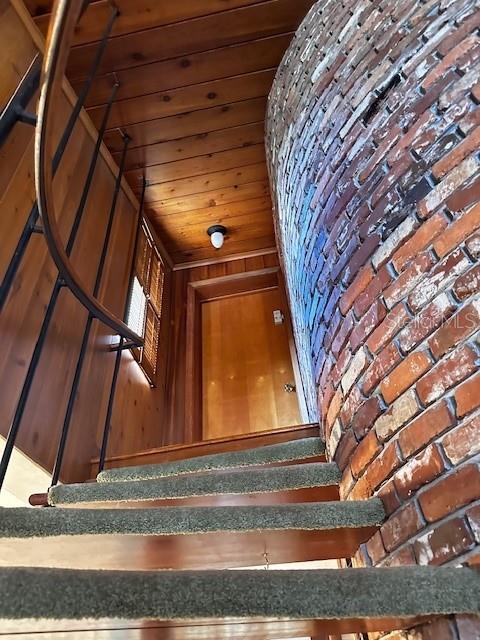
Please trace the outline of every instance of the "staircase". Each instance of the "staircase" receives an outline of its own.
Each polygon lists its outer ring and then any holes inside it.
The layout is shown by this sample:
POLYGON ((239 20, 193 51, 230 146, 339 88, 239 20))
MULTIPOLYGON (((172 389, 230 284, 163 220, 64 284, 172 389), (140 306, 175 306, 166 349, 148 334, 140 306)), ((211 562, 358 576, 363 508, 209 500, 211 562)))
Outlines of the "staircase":
POLYGON ((0 634, 75 630, 75 638, 92 638, 92 630, 118 630, 118 638, 137 638, 135 630, 142 629, 142 637, 195 638, 280 638, 406 628, 440 615, 480 613, 480 577, 474 569, 419 567, 347 569, 274 570, 269 566, 284 563, 351 557, 379 528, 385 516, 379 499, 343 502, 338 499, 340 472, 335 464, 323 462, 324 442, 315 437, 168 462, 105 470, 91 483, 51 487, 46 508, 4 508, 0 514, 0 634), (261 566, 269 569, 229 571, 225 569, 261 566))

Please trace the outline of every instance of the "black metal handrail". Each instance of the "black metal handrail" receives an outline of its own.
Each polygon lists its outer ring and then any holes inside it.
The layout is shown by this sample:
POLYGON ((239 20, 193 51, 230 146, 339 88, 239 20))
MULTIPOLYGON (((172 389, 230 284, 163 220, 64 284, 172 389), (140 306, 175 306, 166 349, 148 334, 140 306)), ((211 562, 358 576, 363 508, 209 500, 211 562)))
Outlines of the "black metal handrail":
POLYGON ((83 5, 83 0, 57 0, 52 17, 44 62, 41 91, 37 114, 37 125, 35 139, 35 180, 38 206, 43 226, 43 230, 50 254, 55 263, 63 282, 84 307, 88 310, 90 315, 104 323, 122 338, 131 341, 140 347, 143 343, 143 338, 138 335, 101 303, 94 295, 90 294, 72 265, 62 242, 55 214, 52 166, 53 152, 52 148, 54 115, 53 108, 61 92, 66 65, 75 27, 83 5))

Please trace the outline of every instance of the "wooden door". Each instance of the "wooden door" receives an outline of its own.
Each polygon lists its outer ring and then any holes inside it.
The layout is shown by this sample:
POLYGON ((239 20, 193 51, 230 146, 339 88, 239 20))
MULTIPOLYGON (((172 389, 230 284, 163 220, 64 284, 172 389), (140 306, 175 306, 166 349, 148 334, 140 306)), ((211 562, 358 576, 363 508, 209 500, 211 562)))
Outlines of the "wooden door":
POLYGON ((261 431, 298 424, 301 422, 296 392, 287 393, 285 384, 295 384, 287 332, 286 320, 281 324, 274 324, 273 311, 280 310, 285 314, 284 302, 279 289, 275 288, 202 303, 202 359, 203 439, 210 439, 261 431))

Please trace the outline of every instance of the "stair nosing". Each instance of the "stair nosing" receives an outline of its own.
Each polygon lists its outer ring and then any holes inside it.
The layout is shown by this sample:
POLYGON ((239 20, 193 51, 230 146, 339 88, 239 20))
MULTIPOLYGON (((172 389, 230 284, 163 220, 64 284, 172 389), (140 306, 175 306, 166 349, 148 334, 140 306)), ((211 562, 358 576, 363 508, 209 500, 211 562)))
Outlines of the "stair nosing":
POLYGON ((49 490, 49 505, 58 506, 69 504, 121 502, 138 502, 159 499, 163 500, 228 495, 239 495, 272 494, 292 490, 338 486, 342 474, 335 463, 306 463, 308 464, 260 468, 253 470, 223 470, 219 472, 188 474, 143 480, 135 480, 120 482, 87 483, 67 485, 57 485, 49 490))

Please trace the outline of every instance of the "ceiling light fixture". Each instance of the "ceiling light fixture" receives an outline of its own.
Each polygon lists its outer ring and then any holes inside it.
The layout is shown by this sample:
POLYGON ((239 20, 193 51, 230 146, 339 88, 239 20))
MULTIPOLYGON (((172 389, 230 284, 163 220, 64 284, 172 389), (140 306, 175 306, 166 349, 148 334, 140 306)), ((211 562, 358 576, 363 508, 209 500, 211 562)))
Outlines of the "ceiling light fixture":
POLYGON ((212 245, 215 249, 219 249, 223 246, 224 240, 227 230, 225 226, 218 224, 210 226, 207 230, 207 233, 210 237, 212 245))

